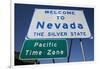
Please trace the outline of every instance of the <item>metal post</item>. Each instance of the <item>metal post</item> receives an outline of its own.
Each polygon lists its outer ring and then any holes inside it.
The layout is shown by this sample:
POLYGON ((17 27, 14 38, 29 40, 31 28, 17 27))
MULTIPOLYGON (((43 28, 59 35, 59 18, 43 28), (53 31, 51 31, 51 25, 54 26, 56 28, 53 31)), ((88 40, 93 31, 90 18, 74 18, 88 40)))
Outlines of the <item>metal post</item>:
POLYGON ((72 38, 71 41, 69 49, 68 57, 68 61, 66 62, 69 62, 71 54, 72 44, 72 38))
POLYGON ((82 39, 80 39, 80 45, 82 53, 83 61, 87 60, 85 59, 85 55, 83 46, 82 39))
POLYGON ((40 64, 41 63, 37 60, 35 60, 36 64, 40 64))
POLYGON ((53 63, 55 63, 55 59, 52 59, 53 63))

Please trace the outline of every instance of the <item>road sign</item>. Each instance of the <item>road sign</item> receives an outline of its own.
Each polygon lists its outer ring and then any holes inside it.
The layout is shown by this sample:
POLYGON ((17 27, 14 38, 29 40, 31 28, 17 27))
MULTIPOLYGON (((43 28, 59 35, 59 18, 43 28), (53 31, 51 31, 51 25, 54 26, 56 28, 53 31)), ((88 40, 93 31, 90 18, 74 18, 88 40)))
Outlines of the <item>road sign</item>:
POLYGON ((46 40, 25 40, 25 43, 24 41, 23 47, 21 51, 20 56, 19 55, 20 60, 31 60, 41 58, 58 58, 67 57, 67 53, 68 49, 67 51, 68 47, 67 49, 68 45, 68 42, 65 40, 48 40, 44 39, 46 40))
POLYGON ((29 39, 40 38, 89 38, 91 35, 89 28, 87 24, 86 17, 85 19, 84 12, 81 10, 71 10, 55 9, 35 9, 34 13, 33 14, 32 20, 28 31, 27 36, 29 39))

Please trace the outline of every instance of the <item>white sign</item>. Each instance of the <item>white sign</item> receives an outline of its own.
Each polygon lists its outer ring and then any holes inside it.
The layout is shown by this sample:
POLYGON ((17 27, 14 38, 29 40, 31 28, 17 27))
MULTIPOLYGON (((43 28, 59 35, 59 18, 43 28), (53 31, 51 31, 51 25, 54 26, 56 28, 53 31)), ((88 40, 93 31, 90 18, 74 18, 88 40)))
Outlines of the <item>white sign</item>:
POLYGON ((35 9, 34 13, 33 14, 32 20, 28 31, 27 36, 29 39, 40 38, 89 38, 91 36, 90 31, 88 27, 86 19, 82 10, 70 10, 54 9, 35 9))

